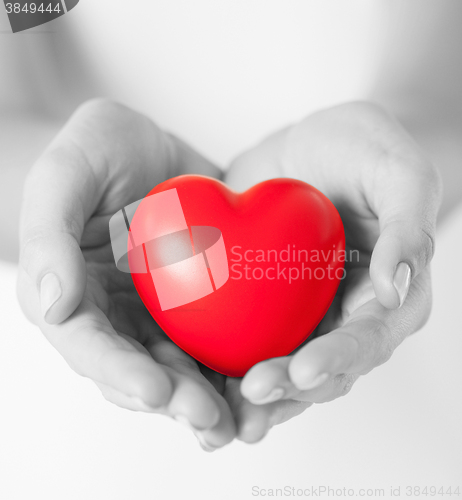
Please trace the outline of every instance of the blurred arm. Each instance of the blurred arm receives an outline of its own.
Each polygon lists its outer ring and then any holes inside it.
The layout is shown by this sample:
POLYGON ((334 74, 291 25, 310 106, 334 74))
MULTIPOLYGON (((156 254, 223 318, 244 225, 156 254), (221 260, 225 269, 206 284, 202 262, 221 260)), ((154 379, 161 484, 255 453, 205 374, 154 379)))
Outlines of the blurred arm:
POLYGON ((1 228, 0 243, 0 260, 17 261, 19 252, 19 214, 21 203, 23 185, 26 175, 34 161, 36 160, 59 129, 60 125, 57 120, 52 120, 42 115, 36 115, 25 113, 14 113, 2 112, 0 116, 0 222, 1 228))
POLYGON ((462 1, 454 0, 382 0, 383 19, 385 32, 381 67, 371 97, 391 111, 406 127, 441 170, 444 186, 444 198, 440 213, 440 220, 462 200, 462 1))
MULTIPOLYGON (((81 103, 101 93, 75 47, 71 25, 60 26, 59 31, 17 35, 4 35, 0 41, 0 67, 2 71, 0 81, 0 228, 0 259, 18 261, 18 235, 19 215, 24 181, 31 166, 62 127, 69 117, 81 103)), ((179 165, 187 157, 187 170, 182 173, 199 173, 221 178, 222 172, 210 163, 205 170, 203 158, 182 141, 174 137, 179 165)), ((66 22, 60 19, 59 23, 66 22)), ((45 31, 51 28, 45 27, 45 31)))
POLYGON ((75 47, 71 30, 64 20, 59 20, 59 30, 46 25, 33 29, 34 33, 13 35, 4 33, 0 35, 0 204, 0 259, 14 261, 18 260, 18 226, 23 184, 27 173, 31 166, 63 125, 66 119, 80 102, 95 94, 95 85, 88 79, 88 72, 83 70, 83 63, 75 47))

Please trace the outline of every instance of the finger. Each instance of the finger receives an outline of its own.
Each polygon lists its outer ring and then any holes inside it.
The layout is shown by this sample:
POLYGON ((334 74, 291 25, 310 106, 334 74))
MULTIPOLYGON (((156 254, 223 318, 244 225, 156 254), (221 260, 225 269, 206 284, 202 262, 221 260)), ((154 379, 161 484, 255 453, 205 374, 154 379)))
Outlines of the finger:
POLYGON ((228 377, 225 390, 225 396, 230 406, 236 421, 237 433, 237 438, 242 441, 248 443, 255 443, 264 438, 270 428, 270 420, 269 415, 264 406, 257 406, 244 399, 240 391, 240 380, 229 378, 228 377))
POLYGON ((219 408, 219 419, 215 426, 196 433, 200 446, 206 451, 213 451, 230 443, 236 437, 236 426, 234 418, 230 408, 225 398, 217 393, 215 393, 215 400, 219 408))
POLYGON ((197 362, 172 342, 164 337, 153 337, 152 341, 147 347, 154 359, 165 367, 173 382, 173 395, 167 408, 167 413, 193 431, 202 447, 208 451, 212 451, 225 445, 232 441, 235 435, 235 424, 230 410, 224 398, 218 393, 213 385, 204 377, 199 368, 197 362))
MULTIPOLYGON (((86 284, 86 267, 80 248, 79 243, 83 228, 83 216, 81 207, 70 200, 62 200, 63 192, 59 189, 51 196, 51 192, 40 192, 39 186, 36 190, 30 188, 28 183, 25 190, 25 204, 23 208, 23 222, 21 234, 20 265, 30 279, 32 287, 40 296, 40 310, 35 313, 44 318, 50 323, 58 323, 68 317, 75 309, 82 298, 86 284), (63 208, 68 203, 68 209, 63 208)), ((23 308, 27 310, 27 305, 20 294, 19 298, 23 308)), ((37 321, 33 317, 29 314, 32 320, 37 321)))
POLYGON ((295 386, 290 377, 289 372, 289 367, 293 356, 288 356, 283 358, 276 358, 258 364, 249 371, 244 378, 241 385, 241 393, 249 402, 255 405, 268 405, 268 403, 283 400, 293 400, 302 402, 319 403, 330 401, 347 394, 358 376, 349 374, 335 375, 327 374, 317 381, 313 389, 309 390, 301 390, 295 386), (259 399, 255 396, 260 393, 268 394, 259 399), (281 387, 281 391, 277 393, 277 397, 272 397, 278 390, 281 387))
MULTIPOLYGON (((149 164, 149 154, 158 153, 159 171, 168 167, 169 149, 161 139, 162 135, 149 120, 115 103, 103 100, 95 100, 84 104, 76 112, 32 168, 25 182, 20 231, 20 265, 30 279, 40 298, 40 311, 30 311, 22 293, 19 297, 22 307, 32 320, 42 317, 50 324, 60 323, 74 311, 82 299, 86 284, 86 267, 80 248, 85 238, 84 227, 90 236, 89 244, 100 244, 109 238, 108 225, 103 232, 99 221, 116 212, 133 193, 145 196, 146 175, 136 175, 141 169, 136 167, 141 164, 149 164), (97 209, 101 212, 92 226, 90 219, 97 209), (106 195, 110 188, 111 196, 106 195), (89 228, 85 227, 90 220, 89 228)), ((26 284, 21 284, 20 289, 24 289, 26 284)))
MULTIPOLYGON (((204 451, 212 452, 230 442, 234 437, 235 432, 229 433, 229 429, 224 429, 223 422, 225 419, 222 417, 219 422, 215 425, 213 429, 207 430, 200 430, 193 426, 188 418, 178 415, 173 417, 177 422, 193 432, 197 439, 200 445, 204 451), (224 439, 225 434, 229 436, 224 439)), ((146 405, 145 402, 138 397, 129 396, 109 386, 97 382, 96 384, 101 391, 102 395, 108 401, 122 408, 130 410, 151 413, 160 413, 172 416, 167 409, 154 409, 146 405)), ((225 415, 227 411, 221 411, 221 415, 225 415)), ((230 414, 230 419, 232 423, 232 417, 230 414)), ((228 407, 227 412, 231 413, 228 407)), ((227 406, 224 401, 223 406, 227 406)), ((234 422, 232 428, 234 431, 234 422)))
POLYGON ((135 348, 135 343, 116 333, 103 313, 92 302, 84 298, 74 313, 64 322, 59 325, 50 325, 41 319, 39 325, 46 337, 64 358, 73 370, 80 375, 89 378, 98 383, 108 386, 130 398, 138 399, 153 410, 167 405, 171 398, 173 389, 172 381, 164 368, 156 363, 145 349, 139 343, 135 348))
POLYGON ((347 373, 348 374, 340 374, 327 377, 326 380, 319 385, 307 390, 298 390, 294 385, 291 393, 288 393, 291 399, 302 402, 309 402, 313 404, 318 404, 332 401, 348 394, 356 381, 360 375, 347 373))
POLYGON ((347 394, 358 377, 356 374, 327 375, 313 389, 302 391, 294 385, 289 375, 288 371, 292 356, 281 358, 276 358, 255 365, 245 376, 241 385, 241 393, 251 404, 271 406, 272 426, 282 422, 281 411, 291 414, 294 410, 290 410, 284 405, 268 405, 269 402, 293 400, 298 402, 319 403, 331 401, 347 394), (277 388, 283 388, 277 398, 270 397, 276 392, 277 388), (257 394, 267 395, 258 399, 257 394))
POLYGON ((197 168, 197 172, 219 176, 219 170, 181 141, 161 131, 147 118, 119 104, 100 99, 87 102, 79 108, 31 170, 25 183, 20 235, 20 266, 30 278, 40 298, 40 311, 31 312, 23 295, 19 296, 20 302, 27 315, 35 322, 38 316, 44 317, 49 324, 56 324, 67 318, 79 304, 85 289, 85 265, 79 246, 100 244, 109 241, 108 219, 123 206, 144 196, 159 182, 171 176, 188 172, 190 168, 197 168))
POLYGON ((311 341, 293 356, 289 368, 289 376, 296 387, 300 390, 309 390, 321 385, 334 375, 346 373, 364 374, 388 360, 397 346, 409 335, 420 328, 427 320, 431 306, 430 281, 430 272, 427 268, 412 283, 408 299, 403 307, 397 310, 386 309, 374 298, 352 313, 347 322, 339 329, 311 341))
MULTIPOLYGON (((90 164, 88 155, 80 146, 76 145, 75 132, 87 120, 86 112, 77 112, 33 167, 26 180, 21 217, 20 244, 20 266, 30 278, 34 287, 39 293, 41 310, 38 314, 51 324, 59 323, 68 317, 76 309, 82 298, 86 283, 86 269, 80 246, 85 223, 90 217, 100 200, 107 181, 101 161, 90 164)), ((19 296, 21 303, 24 307, 23 296, 19 296)))
POLYGON ((402 145, 390 147, 390 151, 372 178, 374 186, 365 186, 366 198, 379 219, 380 234, 371 258, 370 273, 376 295, 381 304, 388 308, 396 308, 402 306, 408 292, 411 280, 417 277, 421 271, 427 267, 433 257, 435 249, 435 236, 436 220, 441 201, 442 187, 440 176, 435 167, 425 160, 411 140, 403 131, 402 145))
POLYGON ((263 439, 272 427, 283 423, 300 414, 313 404, 309 402, 290 400, 283 400, 261 405, 254 405, 242 396, 242 389, 239 388, 239 381, 235 379, 230 379, 227 385, 226 395, 235 415, 237 424, 237 436, 239 440, 248 443, 255 443, 263 439))
MULTIPOLYGON (((255 365, 244 376, 241 386, 241 392, 244 397, 254 404, 258 405, 270 403, 282 399, 289 399, 294 397, 300 392, 294 386, 288 372, 291 356, 267 359, 255 365)), ((339 309, 343 309, 343 315, 347 317, 355 310, 362 305, 375 297, 368 271, 362 268, 355 268, 348 271, 348 278, 345 283, 342 282, 344 289, 341 296, 337 295, 328 311, 317 329, 317 333, 323 334, 331 331, 339 325, 339 309)), ((314 341, 310 338, 309 342, 314 341)))
POLYGON ((195 361, 187 354, 167 338, 163 337, 154 339, 146 345, 148 351, 156 362, 164 366, 169 374, 173 384, 173 395, 168 406, 168 413, 173 417, 197 430, 202 430, 216 425, 220 418, 220 409, 213 396, 213 391, 210 385, 201 374, 195 361))
MULTIPOLYGON (((163 367, 171 382, 172 389, 170 398, 165 405, 153 407, 146 404, 145 400, 137 396, 128 395, 111 386, 96 382, 104 397, 109 401, 119 406, 133 411, 154 412, 170 416, 193 432, 196 436, 202 448, 207 451, 213 451, 229 443, 235 437, 235 427, 232 415, 224 399, 216 393, 210 385, 201 375, 194 360, 169 340, 152 342, 149 346, 149 352, 154 352, 157 360, 166 362, 163 367)), ((133 339, 126 338, 131 344, 135 344, 133 339)))
POLYGON ((288 374, 288 367, 290 363, 290 357, 281 357, 279 358, 273 358, 259 363, 255 365, 247 372, 242 381, 240 388, 242 396, 255 405, 265 405, 284 398, 293 387, 292 382, 288 374))
POLYGON ((286 422, 302 413, 313 404, 311 401, 303 401, 290 399, 286 400, 278 401, 264 407, 269 414, 270 429, 275 426, 286 422))
POLYGON ((203 385, 185 375, 172 371, 168 372, 173 382, 173 395, 168 406, 168 413, 179 421, 189 425, 196 430, 204 430, 215 426, 220 419, 220 409, 211 393, 205 389, 203 385))
POLYGON ((147 405, 140 397, 134 396, 130 396, 110 386, 103 384, 99 382, 94 382, 100 390, 104 398, 109 402, 121 408, 127 409, 131 411, 145 412, 149 413, 156 412, 157 414, 157 410, 147 405))
POLYGON ((283 400, 293 400, 314 403, 318 403, 330 401, 348 393, 353 382, 352 377, 356 380, 357 376, 345 375, 332 375, 328 373, 315 382, 314 388, 310 390, 300 390, 292 381, 289 374, 289 367, 293 356, 286 356, 288 357, 271 359, 254 366, 246 375, 243 380, 241 386, 241 394, 251 403, 257 405, 268 405, 268 403, 283 400), (267 395, 259 399, 257 396, 260 392, 267 395), (277 393, 277 397, 273 396, 277 393))

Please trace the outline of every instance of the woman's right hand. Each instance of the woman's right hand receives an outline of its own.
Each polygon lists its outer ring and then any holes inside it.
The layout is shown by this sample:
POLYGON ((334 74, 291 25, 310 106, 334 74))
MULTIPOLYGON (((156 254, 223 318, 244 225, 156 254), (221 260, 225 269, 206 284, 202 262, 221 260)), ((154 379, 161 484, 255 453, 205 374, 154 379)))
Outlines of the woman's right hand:
POLYGON ((204 448, 210 450, 223 446, 235 437, 236 427, 230 408, 222 395, 225 389, 225 377, 199 366, 196 361, 175 345, 159 328, 139 298, 130 275, 117 270, 112 253, 109 232, 109 220, 118 210, 143 197, 157 184, 178 174, 195 173, 218 177, 220 170, 176 138, 163 132, 147 118, 121 105, 105 100, 93 100, 80 107, 32 168, 26 180, 21 217, 20 242, 21 251, 18 281, 18 297, 23 310, 29 319, 40 327, 45 336, 77 373, 93 380, 107 400, 127 409, 165 414, 189 425, 204 448))

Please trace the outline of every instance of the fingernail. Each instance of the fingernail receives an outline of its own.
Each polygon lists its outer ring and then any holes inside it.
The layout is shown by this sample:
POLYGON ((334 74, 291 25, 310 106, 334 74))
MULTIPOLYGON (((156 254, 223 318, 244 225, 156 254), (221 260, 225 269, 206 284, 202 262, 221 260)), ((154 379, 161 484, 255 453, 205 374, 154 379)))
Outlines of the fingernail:
POLYGON ((260 399, 252 399, 251 401, 252 403, 261 405, 263 404, 267 404, 278 400, 281 399, 285 392, 283 388, 274 388, 268 395, 260 399))
POLYGON ((398 294, 400 303, 399 304, 399 308, 403 305, 409 289, 411 278, 411 270, 409 265, 404 262, 400 262, 396 268, 394 276, 393 281, 394 286, 398 294))
POLYGON ((202 433, 201 434, 200 432, 196 434, 199 444, 203 450, 210 453, 211 452, 215 451, 217 448, 209 444, 204 437, 202 433))
POLYGON ((313 378, 312 380, 307 382, 308 383, 302 385, 298 384, 299 389, 304 390, 310 390, 318 387, 324 383, 329 377, 329 373, 321 373, 313 378))
POLYGON ((58 301, 62 294, 62 291, 60 283, 56 275, 52 273, 48 273, 42 278, 40 286, 40 297, 41 309, 42 315, 45 319, 53 305, 58 301))

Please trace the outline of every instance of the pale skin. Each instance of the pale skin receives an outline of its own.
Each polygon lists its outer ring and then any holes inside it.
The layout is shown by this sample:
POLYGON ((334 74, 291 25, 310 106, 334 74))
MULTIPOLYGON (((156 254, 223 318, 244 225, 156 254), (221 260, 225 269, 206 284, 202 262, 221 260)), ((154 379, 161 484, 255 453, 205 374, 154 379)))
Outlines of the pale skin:
POLYGON ((95 381, 106 399, 128 409, 165 414, 189 424, 207 451, 226 445, 236 436, 249 443, 261 439, 276 420, 293 416, 313 403, 331 400, 348 392, 355 379, 385 361, 401 341, 426 321, 430 307, 430 283, 428 265, 432 256, 436 217, 441 194, 439 174, 406 132, 381 109, 369 103, 352 103, 314 114, 301 123, 276 134, 234 162, 226 178, 229 185, 239 191, 270 177, 297 177, 318 187, 337 205, 344 223, 349 247, 361 250, 360 264, 352 270, 317 333, 328 333, 305 345, 293 356, 268 360, 253 367, 242 381, 224 377, 200 366, 162 333, 141 303, 129 275, 117 271, 112 257, 108 229, 109 218, 120 208, 148 194, 150 187, 172 176, 190 172, 219 176, 219 170, 177 139, 161 131, 149 119, 118 104, 98 99, 80 107, 33 167, 26 180, 21 222, 21 259, 18 292, 23 309, 76 372, 95 381), (409 295, 406 286, 398 293, 392 280, 399 262, 409 263, 413 279, 409 295))
POLYGON ((241 393, 256 405, 282 399, 319 403, 329 401, 347 393, 356 379, 386 361, 403 339, 421 327, 428 318, 431 301, 430 275, 428 266, 433 254, 436 218, 441 196, 440 175, 400 125, 379 108, 367 103, 352 103, 316 113, 300 123, 273 136, 235 161, 227 177, 230 186, 242 189, 268 177, 293 177, 315 185, 337 206, 345 227, 347 246, 360 251, 359 262, 347 263, 347 277, 341 287, 332 306, 316 332, 318 336, 290 356, 261 362, 249 370, 241 384, 241 393), (396 285, 393 278, 400 263, 409 263, 412 278, 409 293, 407 282, 396 285))
MULTIPOLYGON (((168 415, 190 426, 204 449, 212 452, 237 438, 249 443, 261 440, 272 427, 301 413, 312 404, 328 401, 348 393, 356 379, 386 361, 401 342, 427 321, 431 303, 430 261, 433 254, 436 219, 442 196, 441 175, 428 156, 396 120, 379 106, 365 102, 351 103, 318 112, 275 134, 232 162, 225 181, 239 191, 267 178, 289 176, 309 182, 325 193, 337 206, 345 225, 348 246, 361 250, 360 264, 350 269, 331 308, 311 340, 290 356, 266 361, 254 366, 242 380, 227 378, 199 365, 170 341, 143 308, 128 275, 118 272, 113 264, 107 227, 110 216, 122 207, 144 196, 153 186, 174 175, 193 172, 220 178, 220 170, 179 140, 157 128, 150 119, 111 101, 97 100, 80 106, 27 175, 21 221, 21 253, 18 295, 24 311, 76 372, 95 381, 106 399, 124 408, 168 415), (394 280, 397 266, 404 261, 410 268, 410 280, 394 280), (59 282, 60 295, 46 292, 42 280, 47 276, 48 284, 59 282)), ((417 101, 403 114, 405 124, 442 167, 443 179, 458 175, 431 144, 439 128, 432 129, 431 119, 426 129, 412 128, 413 118, 419 123, 434 90, 452 100, 455 95, 438 88, 437 82, 417 101)), ((405 96, 404 86, 392 92, 393 82, 384 78, 373 97, 398 112, 405 96)), ((446 135, 454 150, 453 158, 459 158, 457 134, 452 126, 446 135)), ((453 114, 446 121, 460 124, 459 106, 446 105, 453 114)), ((454 199, 446 196, 443 208, 455 205, 454 199)), ((412 18, 412 1, 407 15, 412 18)))

